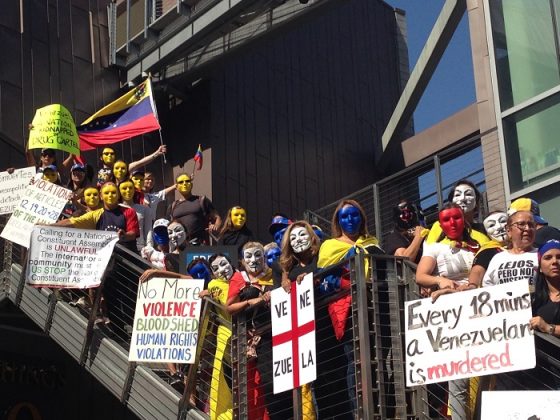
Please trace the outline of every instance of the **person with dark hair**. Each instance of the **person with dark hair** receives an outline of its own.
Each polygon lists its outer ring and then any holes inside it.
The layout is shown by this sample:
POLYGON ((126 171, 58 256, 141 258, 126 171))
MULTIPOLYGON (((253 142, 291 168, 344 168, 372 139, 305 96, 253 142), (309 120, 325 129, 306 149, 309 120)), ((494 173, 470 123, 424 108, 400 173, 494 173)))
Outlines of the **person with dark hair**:
POLYGON ((155 215, 157 212, 158 204, 166 200, 166 195, 176 189, 176 183, 159 191, 153 193, 155 182, 155 175, 151 172, 148 171, 144 173, 143 185, 142 190, 144 194, 144 204, 149 205, 155 215))
MULTIPOLYGON (((377 239, 368 233, 366 215, 360 204, 353 200, 342 200, 335 209, 331 223, 331 238, 323 242, 319 250, 317 268, 325 268, 339 263, 360 253, 375 254, 384 254, 383 250, 379 247, 377 239)), ((344 412, 350 419, 357 408, 357 404, 355 392, 355 370, 353 350, 351 325, 348 321, 351 303, 351 295, 346 295, 328 304, 328 310, 336 339, 338 344, 337 348, 340 359, 337 363, 344 372, 341 377, 346 378, 346 401, 340 401, 339 413, 342 417, 344 412), (349 407, 344 405, 350 403, 349 407)), ((327 294, 350 288, 349 269, 345 267, 336 272, 325 277, 319 288, 320 293, 327 294)), ((335 375, 339 381, 340 376, 338 371, 335 375)), ((342 385, 338 381, 338 388, 342 385)))
POLYGON ((222 222, 221 218, 210 200, 204 196, 192 195, 192 189, 193 183, 191 177, 184 173, 178 175, 176 178, 177 191, 181 194, 182 198, 173 203, 169 212, 170 219, 179 221, 184 227, 187 234, 187 241, 194 245, 207 245, 210 243, 209 238, 209 233, 214 233, 218 231, 222 222))
POLYGON ((234 206, 228 210, 227 216, 218 236, 218 245, 228 245, 237 246, 239 251, 245 243, 253 240, 253 235, 247 226, 247 214, 245 209, 239 206, 234 206))
POLYGON ((387 237, 384 247, 388 255, 392 255, 409 258, 413 262, 418 263, 422 255, 422 245, 424 238, 428 233, 428 230, 424 227, 423 214, 415 204, 405 200, 401 200, 393 209, 394 230, 387 237))
POLYGON ((247 376, 248 408, 248 419, 261 419, 265 414, 267 408, 271 419, 285 419, 291 416, 290 406, 286 406, 291 400, 291 395, 285 399, 282 392, 278 397, 272 393, 272 335, 270 327, 271 317, 269 302, 270 302, 270 292, 273 287, 272 273, 265 263, 263 246, 257 242, 247 242, 242 249, 242 261, 243 271, 234 273, 230 281, 226 307, 231 316, 244 312, 247 325, 248 334, 252 339, 253 345, 248 346, 252 353, 248 361, 247 376), (264 403, 266 398, 266 408, 264 403))
MULTIPOLYGON (((432 289, 439 289, 432 293, 432 299, 437 299, 440 295, 461 291, 460 286, 468 284, 468 276, 475 254, 481 246, 471 235, 471 230, 464 217, 463 211, 458 204, 448 203, 439 213, 439 224, 443 232, 436 243, 424 243, 423 255, 418 265, 416 273, 416 281, 419 286, 432 289)), ((452 420, 462 420, 469 417, 469 413, 473 405, 469 395, 469 379, 449 380, 449 407, 452 412, 452 420)))
MULTIPOLYGON (((483 226, 475 221, 475 217, 479 211, 481 195, 475 184, 470 181, 465 179, 460 179, 450 191, 448 197, 448 202, 456 204, 461 208, 464 214, 465 223, 470 227, 470 235, 482 246, 491 240, 485 235, 483 226)), ((437 220, 432 226, 425 242, 430 243, 437 242, 441 235, 442 229, 437 220)))

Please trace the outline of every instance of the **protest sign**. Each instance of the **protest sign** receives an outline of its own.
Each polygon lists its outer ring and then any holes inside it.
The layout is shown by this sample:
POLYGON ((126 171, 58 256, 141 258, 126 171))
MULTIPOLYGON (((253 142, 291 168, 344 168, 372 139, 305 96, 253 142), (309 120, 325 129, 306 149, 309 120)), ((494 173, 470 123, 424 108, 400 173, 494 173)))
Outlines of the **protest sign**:
POLYGON ((0 237, 23 246, 29 248, 31 233, 35 224, 42 223, 55 223, 67 202, 73 195, 72 191, 44 180, 40 180, 28 186, 23 192, 22 199, 18 205, 13 211, 11 216, 3 230, 0 237))
POLYGON ((481 420, 511 419, 544 420, 557 420, 560 412, 560 391, 482 391, 481 420))
POLYGON ((273 348, 273 386, 274 394, 295 388, 315 380, 317 376, 316 368, 315 315, 314 306, 313 277, 311 273, 306 275, 301 283, 292 282, 291 293, 287 293, 281 288, 271 291, 272 340, 273 348))
POLYGON ((50 226, 34 226, 32 233, 26 273, 26 283, 35 287, 73 288, 89 288, 99 286, 103 274, 112 254, 114 246, 118 240, 117 232, 66 228, 50 226))
POLYGON ((530 328, 529 321, 532 315, 528 281, 518 281, 500 285, 441 296, 433 304, 431 298, 406 302, 405 323, 407 385, 410 386, 533 368, 535 364, 535 348, 533 332, 530 328))
POLYGON ((198 331, 200 312, 202 300, 199 296, 204 287, 204 280, 165 278, 156 277, 139 284, 129 356, 129 361, 148 362, 194 363, 198 337, 198 331))
POLYGON ((79 156, 80 154, 78 134, 71 114, 65 107, 59 104, 54 104, 43 107, 37 110, 33 119, 28 144, 28 149, 44 148, 48 148, 60 150, 79 156))
POLYGON ((28 167, 26 168, 17 169, 11 174, 4 172, 0 172, 0 214, 10 214, 19 203, 21 199, 24 190, 29 184, 30 181, 34 176, 37 170, 33 167, 28 167))

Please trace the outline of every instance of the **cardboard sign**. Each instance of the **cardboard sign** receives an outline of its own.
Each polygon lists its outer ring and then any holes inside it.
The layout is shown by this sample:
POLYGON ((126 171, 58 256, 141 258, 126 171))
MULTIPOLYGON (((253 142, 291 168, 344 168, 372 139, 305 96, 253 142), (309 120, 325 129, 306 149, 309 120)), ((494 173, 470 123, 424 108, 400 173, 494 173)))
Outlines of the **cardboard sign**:
POLYGON ((31 243, 26 273, 26 283, 35 287, 73 288, 90 288, 99 286, 102 277, 108 264, 118 237, 117 232, 79 229, 48 226, 34 226, 31 236, 31 243))
POLYGON ((538 420, 557 420, 560 412, 560 391, 484 391, 482 394, 481 419, 484 420, 509 419, 538 420))
POLYGON ((21 200, 23 192, 29 184, 30 180, 35 176, 36 170, 34 167, 28 167, 26 168, 17 169, 11 174, 5 171, 0 173, 0 214, 11 214, 21 200))
POLYGON ((433 304, 431 298, 405 302, 405 321, 407 386, 411 386, 533 368, 536 362, 534 337, 529 322, 532 315, 528 281, 520 281, 441 296, 433 304))
POLYGON ((80 156, 79 141, 76 127, 71 114, 65 107, 59 104, 54 104, 43 107, 37 110, 33 119, 29 138, 28 149, 37 149, 48 148, 66 151, 66 152, 80 156))
POLYGON ((308 273, 299 285, 293 281, 290 294, 286 293, 282 288, 273 290, 271 294, 271 305, 273 353, 273 382, 274 394, 295 388, 315 380, 317 376, 316 369, 316 353, 315 318, 313 284, 313 273, 308 273))
POLYGON ((68 200, 72 198, 72 191, 44 180, 40 180, 30 185, 24 190, 22 198, 18 206, 14 209, 10 218, 0 235, 3 238, 20 245, 29 248, 31 233, 35 224, 40 223, 52 223, 56 222, 68 200))
POLYGON ((204 287, 204 280, 165 278, 156 277, 139 285, 129 356, 129 361, 148 362, 194 363, 197 344, 200 312, 202 300, 199 296, 204 287))

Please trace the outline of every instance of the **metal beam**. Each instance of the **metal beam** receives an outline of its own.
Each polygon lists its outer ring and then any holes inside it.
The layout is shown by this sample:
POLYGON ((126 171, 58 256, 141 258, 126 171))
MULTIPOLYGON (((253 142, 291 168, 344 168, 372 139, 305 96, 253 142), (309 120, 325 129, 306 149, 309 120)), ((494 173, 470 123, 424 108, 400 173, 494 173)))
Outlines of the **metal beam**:
POLYGON ((460 21, 466 10, 466 0, 446 0, 414 68, 383 134, 382 139, 382 146, 384 151, 406 125, 411 118, 413 113, 450 41, 460 21))

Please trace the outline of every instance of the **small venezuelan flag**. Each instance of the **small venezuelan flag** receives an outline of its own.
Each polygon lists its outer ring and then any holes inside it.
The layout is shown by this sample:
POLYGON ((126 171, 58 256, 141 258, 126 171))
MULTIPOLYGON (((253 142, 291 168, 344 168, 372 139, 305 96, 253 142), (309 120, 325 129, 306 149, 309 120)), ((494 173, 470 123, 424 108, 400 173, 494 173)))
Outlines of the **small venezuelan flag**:
POLYGON ((157 112, 153 101, 151 83, 149 78, 116 100, 107 105, 83 122, 77 129, 80 140, 80 150, 85 151, 113 144, 145 133, 160 129, 160 125, 157 118, 157 112))
POLYGON ((193 159, 194 159, 196 168, 197 170, 201 170, 203 163, 203 155, 201 145, 199 144, 196 152, 193 159))

